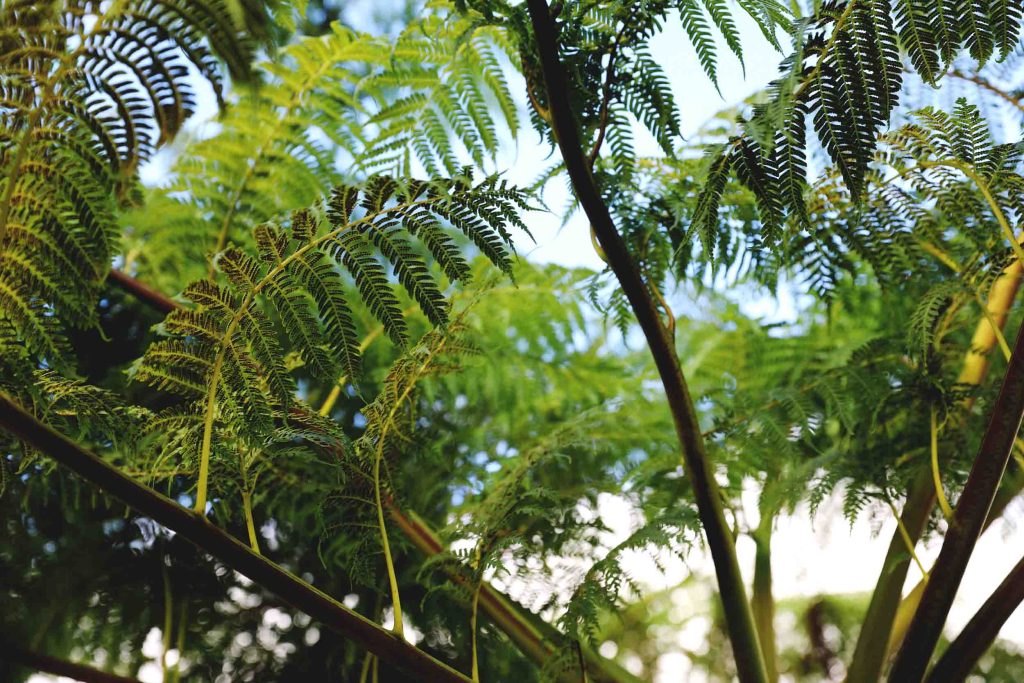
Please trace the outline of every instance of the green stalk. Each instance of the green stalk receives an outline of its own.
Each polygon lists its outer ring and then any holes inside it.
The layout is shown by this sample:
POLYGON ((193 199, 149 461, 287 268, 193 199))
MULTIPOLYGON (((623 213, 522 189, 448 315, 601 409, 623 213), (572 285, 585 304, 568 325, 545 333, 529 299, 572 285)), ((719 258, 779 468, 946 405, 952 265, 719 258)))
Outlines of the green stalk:
POLYGON ((672 341, 646 283, 597 188, 582 146, 569 97, 570 88, 559 58, 556 27, 545 0, 528 0, 527 4, 533 28, 546 89, 552 129, 576 195, 604 252, 610 268, 614 273, 643 331, 660 376, 682 450, 683 467, 692 488, 716 573, 728 633, 741 683, 767 683, 768 677, 745 585, 737 561, 733 536, 726 522, 720 492, 706 451, 692 400, 672 341))
POLYGON ((482 580, 479 580, 473 593, 471 605, 470 630, 471 630, 471 678, 474 682, 479 683, 480 679, 479 670, 478 641, 477 636, 479 604, 479 600, 482 586, 482 580))
POLYGON ((403 621, 401 603, 398 582, 391 553, 383 509, 381 494, 380 471, 383 455, 379 446, 375 459, 374 468, 374 484, 377 514, 383 552, 385 560, 393 606, 394 618, 393 630, 399 637, 403 636, 403 621))
POLYGON ((371 653, 367 652, 364 657, 359 679, 359 683, 368 683, 369 672, 376 657, 371 653))
POLYGON ((260 554, 258 538, 255 527, 251 503, 251 492, 248 490, 242 490, 242 499, 243 509, 246 521, 248 536, 251 548, 255 553, 260 554))
POLYGON ((762 645, 767 676, 773 683, 778 680, 776 644, 776 634, 774 625, 775 611, 775 604, 772 587, 771 541, 773 517, 765 515, 752 537, 755 543, 755 561, 751 600, 751 607, 759 640, 762 645))
POLYGON ((183 598, 179 604, 179 611, 178 628, 176 640, 176 649, 178 653, 178 657, 171 670, 173 683, 179 683, 181 675, 181 661, 184 650, 184 644, 187 626, 187 601, 183 598))
POLYGON ((171 634, 173 623, 173 603, 171 587, 169 575, 166 563, 161 560, 163 584, 164 610, 164 619, 162 645, 162 650, 160 660, 162 675, 162 679, 164 683, 171 683, 167 662, 167 653, 170 649, 172 636, 171 634))
POLYGON ((898 652, 889 677, 890 683, 917 683, 922 680, 969 560, 990 510, 1024 415, 1024 329, 1018 333, 1014 349, 978 453, 946 535, 935 566, 925 587, 922 598, 902 647, 898 652))
POLYGON ((937 423, 936 410, 933 405, 930 410, 930 439, 931 469, 936 498, 942 511, 944 517, 948 520, 953 517, 953 511, 943 489, 938 459, 938 455, 937 434, 938 430, 937 423))
POLYGON ((923 532, 934 503, 934 491, 929 468, 921 468, 910 486, 898 526, 908 535, 906 540, 900 528, 893 534, 882 568, 861 627, 854 653, 849 665, 846 683, 878 683, 885 661, 888 643, 912 556, 907 549, 908 541, 915 544, 923 532))

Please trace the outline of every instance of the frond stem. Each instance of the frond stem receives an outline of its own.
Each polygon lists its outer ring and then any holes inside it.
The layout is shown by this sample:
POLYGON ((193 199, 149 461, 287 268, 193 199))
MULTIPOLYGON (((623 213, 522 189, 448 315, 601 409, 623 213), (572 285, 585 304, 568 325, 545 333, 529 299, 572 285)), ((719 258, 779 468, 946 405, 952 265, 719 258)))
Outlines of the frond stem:
POLYGON ((1009 573, 941 656, 925 679, 925 683, 962 683, 972 671, 979 660, 991 646, 1005 623, 1024 600, 1024 558, 1022 558, 1009 573))
POLYGON ((915 545, 915 541, 908 530, 903 518, 892 503, 887 503, 897 523, 897 529, 904 543, 906 551, 910 556, 921 572, 925 580, 928 578, 928 570, 926 569, 916 551, 915 545))
POLYGON ((938 458, 937 431, 938 433, 936 410, 933 405, 930 409, 930 439, 931 469, 936 497, 943 514, 947 521, 953 518, 953 511, 943 489, 938 458))
POLYGON ((251 502, 251 491, 246 488, 242 493, 242 502, 250 545, 252 549, 255 553, 260 554, 259 544, 254 521, 251 502))
POLYGON ((374 463, 374 485, 377 516, 382 546, 393 604, 394 620, 393 631, 400 636, 404 635, 403 621, 400 594, 389 543, 381 496, 380 470, 382 458, 382 453, 379 448, 374 463))
POLYGON ((163 683, 171 683, 171 678, 169 674, 167 659, 167 654, 171 647, 173 620, 173 598, 169 574, 166 561, 161 557, 161 563, 163 586, 164 610, 164 620, 162 638, 162 649, 160 659, 163 683))
POLYGON ((482 589, 482 580, 478 580, 472 597, 470 621, 471 639, 471 678, 474 682, 479 683, 480 679, 479 670, 478 639, 477 635, 480 594, 482 589))
POLYGON ((691 483, 717 575, 719 591, 741 683, 767 683, 766 669, 742 575, 737 561, 733 537, 726 522, 721 497, 711 464, 707 456, 693 404, 674 347, 647 286, 614 222, 589 169, 569 99, 569 86, 560 61, 556 27, 545 0, 528 0, 527 4, 532 23, 548 96, 554 134, 576 194, 597 236, 644 333, 660 374, 682 449, 684 468, 691 483))
POLYGON ((923 677, 971 555, 990 511, 1024 415, 1024 329, 1018 332, 1013 352, 991 413, 990 419, 966 484, 962 491, 954 517, 945 536, 940 552, 905 640, 897 655, 889 676, 890 683, 918 683, 923 677))

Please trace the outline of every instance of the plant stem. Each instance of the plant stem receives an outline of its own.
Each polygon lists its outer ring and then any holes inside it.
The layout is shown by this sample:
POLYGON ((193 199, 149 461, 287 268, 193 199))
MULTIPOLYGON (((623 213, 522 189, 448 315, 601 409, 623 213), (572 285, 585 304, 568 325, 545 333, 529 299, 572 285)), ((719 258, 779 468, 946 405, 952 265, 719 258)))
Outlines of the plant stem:
POLYGON ((477 634, 478 622, 478 612, 479 602, 482 585, 482 579, 478 580, 472 596, 470 624, 471 636, 471 678, 474 682, 479 683, 480 679, 479 672, 479 664, 477 634))
POLYGON ((60 659, 27 649, 0 639, 0 655, 6 660, 36 671, 52 674, 56 676, 66 677, 84 683, 141 683, 136 679, 105 672, 88 666, 60 659))
POLYGON ((674 348, 649 291, 597 188, 581 143, 569 98, 569 86, 559 59, 556 27, 545 0, 528 0, 527 4, 533 27, 547 92, 553 131, 577 197, 644 333, 659 372, 683 452, 684 469, 691 484, 715 568, 729 637, 741 683, 767 683, 767 673, 743 579, 737 562, 733 537, 726 523, 720 492, 707 456, 691 397, 674 348))
POLYGON ((923 677, 971 555, 989 512, 1024 415, 1024 329, 1017 334, 1015 347, 972 469, 959 500, 956 512, 944 539, 942 547, 903 645, 897 655, 889 677, 890 683, 918 683, 923 677))
POLYGON ((971 672, 981 657, 993 643, 1002 627, 1024 599, 1024 558, 1022 558, 970 620, 958 637, 954 640, 938 660, 926 679, 926 683, 962 683, 971 672))
POLYGON ((173 623, 173 600, 169 575, 166 563, 162 557, 161 561, 163 585, 164 609, 164 621, 162 639, 162 650, 160 660, 163 683, 170 683, 171 680, 168 674, 167 654, 170 649, 172 636, 171 634, 173 623))
POLYGON ((901 593, 912 557, 907 551, 908 540, 915 542, 923 532, 934 503, 934 492, 929 469, 922 467, 909 488, 899 525, 910 538, 905 539, 899 528, 893 534, 857 640, 855 651, 849 665, 846 683, 878 683, 882 671, 893 622, 899 606, 901 593))
POLYGON ((187 627, 187 600, 181 599, 179 603, 178 628, 175 646, 178 654, 178 657, 171 669, 173 683, 179 683, 181 674, 181 662, 184 651, 184 644, 187 627))
POLYGON ((41 422, 5 394, 0 393, 0 426, 139 512, 178 534, 218 560, 324 625, 423 681, 450 683, 469 683, 467 677, 357 613, 249 548, 196 514, 155 491, 129 478, 107 462, 41 422))
POLYGON ((373 477, 378 521, 383 552, 385 560, 393 606, 394 617, 393 632, 402 637, 404 633, 401 603, 397 579, 390 548, 383 509, 381 493, 380 474, 381 462, 384 456, 378 448, 375 459, 373 477))
POLYGON ((905 548, 908 553, 922 574, 926 581, 928 572, 916 552, 915 546, 916 542, 907 529, 902 517, 895 508, 890 502, 889 506, 897 523, 897 530, 904 542, 905 548))
POLYGON ((942 484, 938 460, 937 429, 936 409, 931 405, 930 414, 930 440, 931 468, 936 498, 944 516, 948 520, 952 519, 953 515, 953 511, 944 492, 942 484))
POLYGON ((368 683, 368 678, 371 666, 375 658, 374 654, 367 652, 364 657, 359 679, 359 683, 368 683))
POLYGON ((778 681, 775 626, 774 628, 775 604, 772 587, 771 544, 772 524, 774 517, 766 514, 752 535, 755 545, 755 555, 754 574, 752 586, 751 605, 755 624, 763 651, 768 679, 773 682, 778 681))
POLYGON ((251 503, 251 492, 247 489, 242 491, 242 499, 243 509, 246 521, 248 536, 251 548, 255 553, 260 554, 259 544, 254 522, 251 503))

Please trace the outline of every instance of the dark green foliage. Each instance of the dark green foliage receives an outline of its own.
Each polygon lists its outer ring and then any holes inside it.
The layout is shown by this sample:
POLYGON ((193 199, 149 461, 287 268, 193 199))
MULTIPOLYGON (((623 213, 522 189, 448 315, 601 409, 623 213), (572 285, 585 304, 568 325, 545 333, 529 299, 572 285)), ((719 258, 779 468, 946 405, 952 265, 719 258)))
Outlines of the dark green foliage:
POLYGON ((175 0, 140 0, 118 4, 7 2, 0 12, 0 74, 3 80, 0 113, 0 250, 0 315, 11 322, 30 352, 58 366, 68 353, 64 327, 95 324, 93 306, 120 238, 114 211, 135 198, 137 168, 152 156, 157 147, 173 138, 194 110, 195 98, 188 71, 195 68, 221 98, 220 60, 224 60, 235 78, 247 78, 254 48, 224 2, 204 3, 201 7, 175 0))
MULTIPOLYGON (((804 118, 810 118, 818 138, 842 177, 854 201, 862 199, 878 133, 886 128, 899 99, 904 72, 898 53, 904 49, 921 78, 935 85, 963 49, 982 65, 995 54, 1006 57, 1018 40, 1021 8, 1011 3, 996 4, 899 1, 894 6, 887 0, 834 1, 823 3, 815 16, 806 22, 797 42, 797 50, 782 64, 786 76, 769 88, 769 102, 756 108, 747 126, 747 135, 761 141, 760 149, 741 137, 734 140, 720 154, 747 160, 743 167, 736 165, 738 176, 756 195, 768 238, 774 242, 779 236, 780 208, 797 224, 805 224, 807 215, 803 197, 806 178, 804 118), (763 130, 780 130, 769 150, 763 146, 763 130), (990 32, 990 26, 1002 26, 998 46, 990 32)), ((722 191, 718 184, 710 184, 704 191, 711 194, 722 191)), ((702 202, 713 207, 712 198, 702 202)))
POLYGON ((510 238, 505 223, 524 227, 517 212, 528 208, 522 193, 493 178, 472 186, 466 179, 400 182, 377 175, 361 186, 337 186, 321 205, 292 213, 290 231, 269 223, 255 227, 256 259, 234 246, 218 254, 213 262, 227 284, 203 279, 187 287, 182 295, 195 306, 171 312, 162 325, 169 338, 153 344, 132 372, 136 380, 183 397, 187 406, 172 419, 186 434, 179 447, 187 458, 208 447, 213 433, 225 432, 229 441, 239 437, 247 448, 257 448, 274 435, 275 426, 289 414, 295 388, 290 369, 301 365, 317 380, 360 379, 360 344, 352 308, 365 305, 396 344, 405 345, 409 334, 397 292, 386 268, 390 266, 403 290, 420 306, 431 325, 444 326, 448 321, 448 303, 413 235, 459 273, 469 273, 465 258, 447 248, 453 231, 469 237, 494 264, 507 271, 510 267, 510 238), (355 290, 362 302, 351 300, 355 290))

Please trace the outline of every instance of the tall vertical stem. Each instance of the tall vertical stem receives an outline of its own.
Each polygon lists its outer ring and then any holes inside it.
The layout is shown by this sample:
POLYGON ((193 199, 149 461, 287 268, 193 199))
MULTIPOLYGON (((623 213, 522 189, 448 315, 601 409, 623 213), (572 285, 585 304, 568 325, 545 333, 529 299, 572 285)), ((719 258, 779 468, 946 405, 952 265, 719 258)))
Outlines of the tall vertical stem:
POLYGON ((598 190, 582 146, 569 97, 570 87, 560 62, 556 26, 545 0, 528 0, 527 4, 534 32, 546 88, 553 132, 577 197, 605 254, 609 266, 616 276, 645 336, 660 376, 682 450, 684 469, 691 485, 715 569, 728 633, 741 683, 767 683, 766 669, 743 579, 736 556, 733 536, 726 522, 720 493, 713 468, 708 458, 693 404, 674 346, 645 281, 598 190))
POLYGON ((763 651, 767 676, 773 683, 778 680, 776 645, 776 636, 774 624, 775 606, 773 591, 771 557, 771 541, 773 517, 766 514, 752 536, 755 543, 755 561, 752 588, 751 605, 754 621, 763 651))

